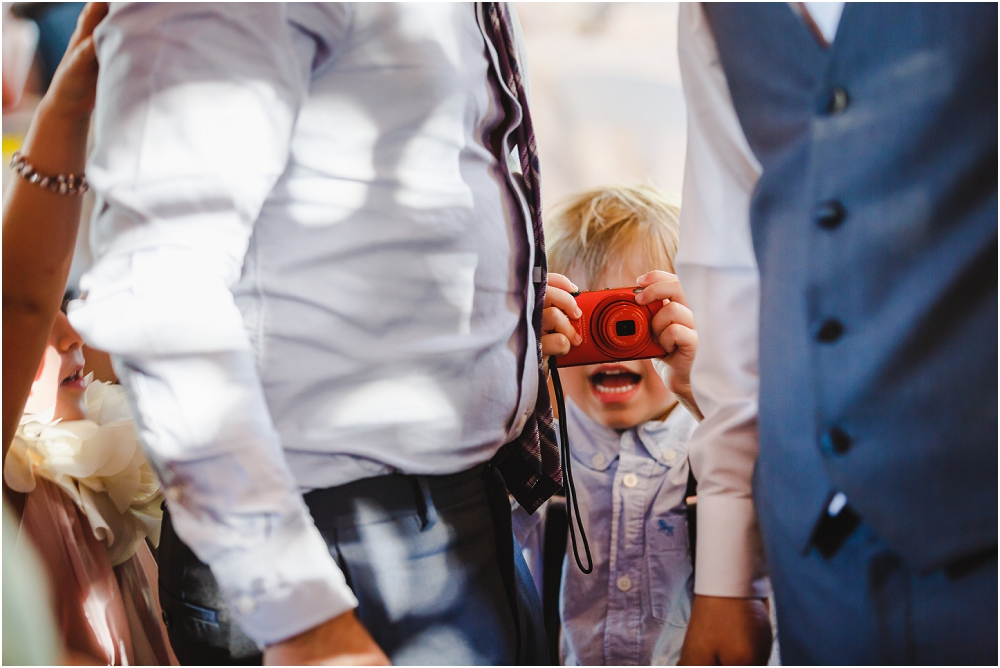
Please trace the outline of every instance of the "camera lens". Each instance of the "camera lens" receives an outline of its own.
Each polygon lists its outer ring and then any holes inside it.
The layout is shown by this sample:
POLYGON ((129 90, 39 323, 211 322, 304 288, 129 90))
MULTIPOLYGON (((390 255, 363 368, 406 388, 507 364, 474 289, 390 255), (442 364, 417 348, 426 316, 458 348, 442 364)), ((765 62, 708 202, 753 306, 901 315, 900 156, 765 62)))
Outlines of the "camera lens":
POLYGON ((617 336, 622 337, 633 336, 636 332, 636 325, 634 320, 620 320, 615 323, 615 328, 617 336))
POLYGON ((630 294, 628 298, 621 295, 613 295, 602 301, 595 307, 591 328, 594 343, 604 354, 613 359, 629 359, 640 352, 649 342, 648 315, 641 306, 637 305, 630 294))

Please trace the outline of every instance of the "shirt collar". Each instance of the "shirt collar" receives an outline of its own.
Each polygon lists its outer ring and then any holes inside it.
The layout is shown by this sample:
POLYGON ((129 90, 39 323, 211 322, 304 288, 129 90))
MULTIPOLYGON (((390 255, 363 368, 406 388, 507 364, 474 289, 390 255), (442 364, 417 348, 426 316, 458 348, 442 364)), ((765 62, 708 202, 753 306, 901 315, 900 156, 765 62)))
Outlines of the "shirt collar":
POLYGON ((653 459, 668 467, 678 464, 687 457, 687 443, 697 423, 696 419, 679 403, 664 420, 651 420, 623 433, 595 422, 567 396, 566 408, 569 419, 568 427, 571 455, 584 466, 595 471, 604 471, 619 458, 624 435, 631 431, 653 459))
POLYGON ((621 437, 620 433, 593 420, 567 396, 566 401, 566 409, 568 420, 568 431, 570 439, 570 451, 573 458, 584 466, 596 471, 604 471, 618 458, 621 447, 621 437))
POLYGON ((672 466, 687 457, 687 444, 694 429, 697 425, 697 421, 682 405, 677 404, 665 420, 656 420, 643 423, 637 429, 638 439, 654 459, 668 466, 672 466))

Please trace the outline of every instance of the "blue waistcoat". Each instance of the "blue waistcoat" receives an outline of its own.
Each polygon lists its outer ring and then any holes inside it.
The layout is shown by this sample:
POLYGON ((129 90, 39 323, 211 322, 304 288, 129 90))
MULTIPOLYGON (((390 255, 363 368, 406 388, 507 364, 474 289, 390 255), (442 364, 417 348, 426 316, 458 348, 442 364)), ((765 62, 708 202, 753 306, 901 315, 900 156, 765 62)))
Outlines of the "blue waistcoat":
POLYGON ((811 532, 834 491, 842 490, 863 520, 917 569, 929 569, 997 544, 997 158, 997 4, 846 4, 834 43, 825 50, 786 4, 704 4, 705 8, 741 127, 764 170, 751 200, 750 221, 761 283, 759 355, 760 389, 760 453, 755 474, 755 497, 766 542, 778 530, 806 550, 811 532))

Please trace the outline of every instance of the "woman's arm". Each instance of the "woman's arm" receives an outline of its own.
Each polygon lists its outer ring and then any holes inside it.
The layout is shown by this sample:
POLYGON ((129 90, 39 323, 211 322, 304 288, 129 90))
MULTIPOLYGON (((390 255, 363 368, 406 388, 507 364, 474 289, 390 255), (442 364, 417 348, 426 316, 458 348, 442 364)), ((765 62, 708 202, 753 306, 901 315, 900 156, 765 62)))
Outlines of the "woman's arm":
MULTIPOLYGON (((55 193, 14 175, 3 209, 2 241, 3 315, 2 347, 3 351, 3 453, 5 457, 40 362, 55 315, 60 305, 72 259, 81 210, 81 196, 55 193)), ((75 31, 48 91, 40 103, 21 149, 21 155, 40 175, 82 175, 85 166, 87 134, 95 97, 97 66, 92 35, 94 29, 107 13, 107 3, 88 3, 82 11, 75 31)))

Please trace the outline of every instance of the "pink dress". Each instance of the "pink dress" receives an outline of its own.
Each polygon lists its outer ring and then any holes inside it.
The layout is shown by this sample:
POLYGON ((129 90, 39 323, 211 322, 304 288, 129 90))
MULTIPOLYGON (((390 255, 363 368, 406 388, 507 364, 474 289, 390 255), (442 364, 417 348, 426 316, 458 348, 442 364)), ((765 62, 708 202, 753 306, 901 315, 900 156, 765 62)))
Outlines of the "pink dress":
POLYGON ((87 420, 62 423, 32 417, 24 419, 4 464, 4 477, 11 489, 27 493, 20 531, 32 540, 49 573, 57 620, 68 649, 82 652, 108 665, 178 665, 160 617, 157 568, 145 538, 158 542, 160 487, 138 446, 119 387, 94 382, 88 389, 87 420))

